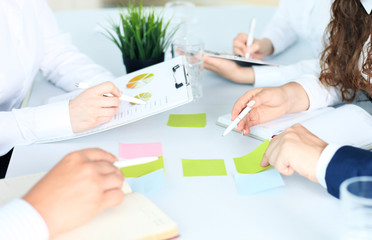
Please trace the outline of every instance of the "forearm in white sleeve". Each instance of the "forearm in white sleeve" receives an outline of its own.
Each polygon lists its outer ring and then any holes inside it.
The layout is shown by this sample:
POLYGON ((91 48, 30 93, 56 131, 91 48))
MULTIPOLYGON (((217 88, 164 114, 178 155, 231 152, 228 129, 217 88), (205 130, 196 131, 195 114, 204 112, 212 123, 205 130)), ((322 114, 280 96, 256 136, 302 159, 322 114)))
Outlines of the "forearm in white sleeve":
POLYGON ((320 156, 317 163, 316 168, 316 177, 320 185, 324 187, 325 188, 327 188, 326 182, 325 180, 326 170, 328 166, 329 163, 336 152, 341 146, 334 144, 329 144, 323 151, 320 156))
POLYGON ((297 34, 291 25, 288 15, 290 14, 288 10, 291 9, 290 1, 286 0, 281 0, 278 8, 274 16, 265 29, 263 34, 260 38, 266 38, 270 39, 273 45, 274 49, 273 55, 277 54, 281 52, 293 44, 297 39, 297 34))
POLYGON ((38 212, 26 201, 22 199, 16 199, 0 207, 0 239, 13 240, 47 240, 49 237, 49 231, 45 222, 38 212))
POLYGON ((280 86, 293 80, 296 79, 305 74, 315 74, 313 75, 319 74, 320 70, 319 63, 319 59, 312 59, 310 60, 306 60, 299 62, 295 64, 288 65, 274 66, 253 66, 254 73, 255 77, 254 87, 279 86, 280 86))
POLYGON ((309 110, 321 108, 338 104, 342 102, 341 94, 338 88, 334 87, 324 86, 319 79, 319 73, 315 75, 313 74, 306 74, 295 80, 295 82, 299 83, 303 87, 307 94, 309 101, 309 110))
POLYGON ((47 5, 45 1, 39 0, 42 17, 43 34, 45 49, 45 54, 41 65, 41 69, 45 77, 57 86, 66 90, 69 91, 76 89, 74 83, 84 81, 96 83, 112 80, 114 77, 111 73, 102 67, 95 63, 88 57, 77 50, 77 48, 72 45, 69 34, 61 32, 58 26, 55 18, 52 12, 47 5))
POLYGON ((0 124, 0 131, 5 137, 0 139, 0 156, 5 155, 13 146, 30 144, 36 141, 71 135, 73 133, 70 121, 69 108, 69 101, 62 101, 37 107, 17 109, 7 112, 0 112, 0 117, 2 124, 0 124))

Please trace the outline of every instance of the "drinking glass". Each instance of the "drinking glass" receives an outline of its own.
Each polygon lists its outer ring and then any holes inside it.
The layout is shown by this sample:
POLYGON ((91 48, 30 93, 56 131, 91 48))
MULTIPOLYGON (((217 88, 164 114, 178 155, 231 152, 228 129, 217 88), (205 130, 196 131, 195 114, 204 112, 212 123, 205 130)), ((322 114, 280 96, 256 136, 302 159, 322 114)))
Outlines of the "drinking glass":
POLYGON ((195 100, 202 97, 203 95, 202 85, 203 75, 204 50, 204 44, 202 40, 198 38, 188 36, 190 37, 184 37, 175 39, 172 43, 172 50, 171 48, 173 58, 183 54, 186 58, 186 70, 188 71, 190 82, 192 88, 193 96, 195 100))
POLYGON ((361 176, 359 177, 354 177, 344 181, 340 187, 340 196, 342 203, 343 216, 342 217, 342 223, 343 225, 341 234, 341 239, 346 240, 363 240, 372 239, 372 177, 361 176))

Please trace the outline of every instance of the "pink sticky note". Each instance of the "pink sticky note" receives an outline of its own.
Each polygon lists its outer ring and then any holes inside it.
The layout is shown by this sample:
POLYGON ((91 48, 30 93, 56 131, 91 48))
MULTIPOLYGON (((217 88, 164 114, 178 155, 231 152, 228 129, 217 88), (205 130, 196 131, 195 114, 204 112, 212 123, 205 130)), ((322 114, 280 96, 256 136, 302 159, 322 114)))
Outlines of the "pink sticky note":
POLYGON ((143 158, 146 157, 154 157, 163 156, 162 149, 160 141, 159 143, 128 143, 130 144, 124 143, 120 143, 120 158, 125 159, 143 158))

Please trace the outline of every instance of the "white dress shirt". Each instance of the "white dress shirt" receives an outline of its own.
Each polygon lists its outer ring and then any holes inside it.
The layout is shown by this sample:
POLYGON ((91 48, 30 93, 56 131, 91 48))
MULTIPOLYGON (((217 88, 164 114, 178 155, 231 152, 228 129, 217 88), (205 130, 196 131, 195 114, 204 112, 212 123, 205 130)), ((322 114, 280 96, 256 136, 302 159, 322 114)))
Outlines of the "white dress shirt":
POLYGON ((320 55, 323 50, 323 35, 330 20, 330 8, 333 0, 305 0, 301 1, 295 0, 281 0, 278 8, 273 18, 266 28, 263 35, 260 37, 270 39, 274 48, 274 55, 280 53, 295 43, 299 39, 305 40, 310 44, 313 59, 305 60, 295 64, 277 67, 267 66, 253 66, 255 77, 254 87, 273 86, 279 86, 291 81, 304 74, 313 74, 320 71, 319 59, 320 55))
MULTIPOLYGON (((71 43, 69 35, 60 31, 55 18, 44 0, 0 0, 0 67, 0 116, 0 156, 8 152, 13 146, 32 143, 36 140, 59 136, 68 135, 72 133, 69 114, 69 102, 67 101, 31 108, 19 108, 39 69, 47 79, 57 86, 69 91, 74 90, 74 83, 87 80, 98 82, 114 78, 109 72, 92 62, 89 58, 78 51, 71 43)), ((22 199, 17 199, 0 208, 0 239, 49 239, 49 234, 47 226, 42 218, 32 206, 22 199)))
POLYGON ((0 240, 47 240, 49 237, 49 231, 46 224, 43 219, 39 214, 29 203, 22 199, 16 199, 0 207, 0 240))
POLYGON ((109 72, 92 62, 89 58, 78 51, 71 43, 69 34, 61 32, 57 25, 56 19, 44 0, 0 0, 0 7, 0 62, 0 107, 0 130, 1 134, 0 143, 0 156, 5 154, 15 145, 29 144, 37 140, 72 134, 69 113, 69 102, 67 101, 31 108, 17 109, 19 108, 37 73, 40 69, 44 76, 54 84, 67 91, 74 90, 74 82, 85 81, 102 81, 114 78, 109 72))

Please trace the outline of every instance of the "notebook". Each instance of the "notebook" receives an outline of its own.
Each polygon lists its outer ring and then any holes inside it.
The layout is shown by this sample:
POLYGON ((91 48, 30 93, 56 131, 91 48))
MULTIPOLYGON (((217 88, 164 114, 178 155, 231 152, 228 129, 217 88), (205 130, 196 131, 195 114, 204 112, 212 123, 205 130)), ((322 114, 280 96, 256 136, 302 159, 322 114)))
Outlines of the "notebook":
MULTIPOLYGON (((176 223, 173 221, 154 204, 142 194, 133 192, 128 184, 124 181, 123 190, 125 193, 124 201, 118 206, 108 209, 84 225, 76 229, 59 236, 55 239, 62 240, 78 239, 83 240, 120 239, 131 240, 138 239, 145 240, 149 239, 153 240, 158 239, 170 239, 178 236, 178 229, 176 223)), ((0 180, 0 206, 11 200, 22 196, 37 182, 44 176, 44 172, 20 177, 4 179, 0 180)))
MULTIPOLYGON (((360 107, 352 104, 346 104, 336 108, 329 107, 311 111, 306 111, 298 113, 288 114, 272 121, 254 126, 250 128, 251 132, 249 135, 255 138, 262 140, 269 139, 272 135, 276 134, 297 123, 301 124, 314 134, 326 142, 331 143, 345 145, 351 145, 357 147, 368 149, 372 149, 372 117, 370 114, 360 107)), ((226 127, 231 123, 230 118, 231 114, 226 114, 217 118, 217 124, 226 127)))
MULTIPOLYGON (((70 139, 88 135, 104 131, 137 121, 144 118, 172 109, 190 102, 193 100, 192 92, 188 74, 184 64, 185 60, 184 56, 180 56, 171 60, 148 67, 118 78, 112 81, 125 95, 138 98, 147 102, 143 105, 138 105, 123 101, 121 105, 118 113, 114 116, 112 120, 93 129, 81 133, 49 139, 43 139, 38 141, 38 143, 52 142, 70 139)), ((48 99, 47 103, 73 99, 84 90, 78 90, 48 99)))
POLYGON ((217 52, 205 50, 206 51, 204 51, 207 56, 218 58, 221 58, 233 61, 242 66, 262 65, 275 66, 279 66, 276 64, 270 63, 262 61, 262 60, 247 58, 232 54, 226 53, 217 52))

